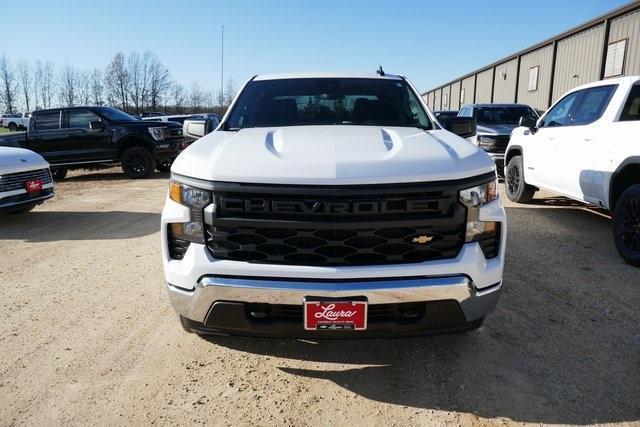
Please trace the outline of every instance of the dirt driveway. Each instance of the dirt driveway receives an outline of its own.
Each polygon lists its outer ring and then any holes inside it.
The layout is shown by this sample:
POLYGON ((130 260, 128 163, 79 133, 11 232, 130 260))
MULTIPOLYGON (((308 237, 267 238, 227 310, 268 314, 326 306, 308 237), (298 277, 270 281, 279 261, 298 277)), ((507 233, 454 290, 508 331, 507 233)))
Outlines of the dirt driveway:
POLYGON ((538 198, 530 207, 508 205, 509 233, 504 291, 498 308, 478 331, 464 334, 397 340, 365 340, 315 342, 224 337, 207 340, 182 332, 163 288, 158 231, 167 175, 132 182, 115 169, 98 172, 76 172, 58 186, 56 198, 24 216, 0 217, 0 425, 57 423, 110 424, 167 423, 361 425, 491 422, 575 423, 640 421, 640 270, 625 265, 614 251, 608 219, 560 198, 538 198))

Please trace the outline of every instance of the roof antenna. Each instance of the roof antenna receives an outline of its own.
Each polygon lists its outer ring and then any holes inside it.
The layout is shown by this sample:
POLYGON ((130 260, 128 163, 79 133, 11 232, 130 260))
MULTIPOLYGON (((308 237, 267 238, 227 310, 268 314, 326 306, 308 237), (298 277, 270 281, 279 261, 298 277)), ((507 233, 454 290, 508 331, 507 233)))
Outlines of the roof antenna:
POLYGON ((377 71, 375 72, 381 76, 385 76, 385 73, 381 65, 380 65, 377 71))

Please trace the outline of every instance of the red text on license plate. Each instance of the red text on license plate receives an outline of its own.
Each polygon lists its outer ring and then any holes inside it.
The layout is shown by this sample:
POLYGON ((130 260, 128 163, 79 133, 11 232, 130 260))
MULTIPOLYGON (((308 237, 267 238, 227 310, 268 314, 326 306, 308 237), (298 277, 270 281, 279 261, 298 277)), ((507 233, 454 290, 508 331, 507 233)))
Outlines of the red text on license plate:
POLYGON ((314 301, 304 300, 304 326, 306 330, 364 330, 367 326, 367 301, 314 301))
POLYGON ((25 185, 26 190, 30 193, 39 192, 42 190, 42 180, 36 179, 38 180, 31 180, 26 182, 25 185))

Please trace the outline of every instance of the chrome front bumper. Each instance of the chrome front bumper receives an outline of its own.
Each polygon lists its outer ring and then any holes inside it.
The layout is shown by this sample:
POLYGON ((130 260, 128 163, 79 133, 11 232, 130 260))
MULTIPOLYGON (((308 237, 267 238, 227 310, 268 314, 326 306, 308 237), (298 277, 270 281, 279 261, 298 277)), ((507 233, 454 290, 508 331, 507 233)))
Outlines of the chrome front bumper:
POLYGON ((249 303, 284 304, 301 305, 304 297, 310 296, 329 297, 344 297, 365 296, 370 304, 379 304, 453 300, 458 302, 467 322, 482 318, 496 307, 501 287, 501 282, 478 291, 466 276, 434 277, 353 281, 349 280, 316 281, 288 279, 263 279, 209 276, 202 277, 194 290, 185 290, 167 283, 167 288, 170 300, 176 311, 182 316, 197 322, 204 322, 211 307, 216 301, 233 301, 249 303))

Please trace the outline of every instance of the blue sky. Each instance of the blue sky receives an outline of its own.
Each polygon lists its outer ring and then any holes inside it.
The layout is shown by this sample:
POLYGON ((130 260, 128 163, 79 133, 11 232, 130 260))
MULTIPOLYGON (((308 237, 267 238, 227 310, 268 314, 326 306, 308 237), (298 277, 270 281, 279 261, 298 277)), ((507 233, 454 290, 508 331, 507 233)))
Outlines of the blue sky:
POLYGON ((225 25, 225 77, 233 77, 237 86, 253 74, 290 71, 374 71, 380 63, 387 71, 406 74, 421 92, 565 30, 626 3, 621 0, 540 0, 533 2, 487 0, 431 1, 246 1, 130 0, 80 1, 2 0, 3 12, 16 11, 12 18, 3 17, 0 26, 0 54, 4 53, 11 59, 50 60, 59 66, 69 63, 81 69, 103 68, 116 51, 154 51, 170 70, 173 78, 188 86, 196 80, 207 89, 217 90, 220 85, 220 25, 225 25))

